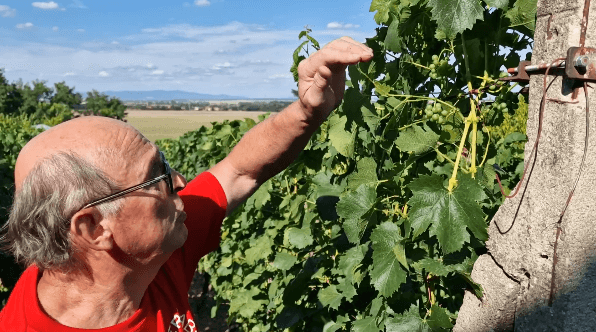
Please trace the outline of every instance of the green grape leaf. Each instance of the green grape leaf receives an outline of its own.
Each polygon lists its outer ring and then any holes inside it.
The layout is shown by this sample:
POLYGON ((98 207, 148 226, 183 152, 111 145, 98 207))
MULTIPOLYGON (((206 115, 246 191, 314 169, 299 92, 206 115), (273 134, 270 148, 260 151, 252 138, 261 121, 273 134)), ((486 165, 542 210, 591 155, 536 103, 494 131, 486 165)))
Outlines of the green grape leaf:
POLYGON ((271 183, 272 182, 268 181, 264 183, 263 183, 255 193, 250 197, 248 201, 253 203, 257 209, 261 209, 271 198, 271 196, 269 192, 271 188, 271 183))
POLYGON ((411 182, 408 186, 414 194, 409 203, 411 207, 409 214, 414 237, 420 236, 430 226, 430 236, 436 236, 444 253, 450 253, 461 249, 465 243, 470 241, 466 227, 480 240, 484 241, 488 239, 487 225, 484 219, 484 214, 477 202, 486 198, 483 190, 470 176, 466 175, 461 176, 457 187, 450 193, 443 185, 443 178, 437 174, 429 176, 423 175, 411 182))
POLYGON ((343 328, 345 323, 350 321, 348 315, 344 315, 346 316, 338 316, 336 321, 330 321, 325 324, 323 328, 323 332, 335 332, 343 328))
POLYGON ((325 306, 328 306, 333 309, 337 310, 340 306, 343 295, 338 292, 335 285, 331 285, 319 291, 318 296, 319 301, 325 306))
POLYGON ((468 283, 471 287, 474 292, 474 293, 480 300, 483 296, 483 292, 484 292, 482 285, 481 285, 473 280, 470 273, 466 272, 458 272, 468 283))
POLYGON ((299 249, 302 249, 312 244, 314 240, 309 229, 301 229, 292 227, 288 229, 288 239, 291 245, 299 249))
POLYGON ((431 258, 426 258, 412 264, 415 269, 420 272, 423 270, 433 275, 438 276, 446 276, 455 270, 451 267, 447 266, 441 262, 431 258))
POLYGON ((293 267, 296 263, 297 261, 297 257, 289 254, 285 252, 278 252, 273 263, 273 266, 279 269, 284 271, 288 270, 293 267))
POLYGON ((495 175, 496 173, 492 165, 491 165, 487 163, 482 166, 478 168, 477 178, 480 184, 481 183, 484 187, 491 188, 492 188, 495 182, 496 177, 495 175))
POLYGON ((535 29, 536 20, 537 4, 537 0, 517 0, 514 5, 505 15, 511 22, 510 27, 524 26, 533 32, 535 29))
POLYGON ((504 138, 503 143, 504 144, 506 144, 516 142, 525 142, 527 141, 527 137, 525 134, 517 132, 514 132, 509 134, 504 138))
POLYGON ((351 282, 342 282, 341 277, 337 280, 341 282, 338 286, 337 284, 337 290, 341 292, 341 294, 345 297, 348 302, 351 302, 352 298, 357 295, 357 293, 356 289, 351 282))
POLYGON ((484 0, 490 7, 500 9, 506 9, 508 8, 509 0, 484 0))
POLYGON ((352 173, 348 177, 348 184, 347 189, 352 190, 357 189, 360 185, 365 184, 369 184, 374 185, 378 182, 377 171, 377 164, 373 158, 369 157, 366 157, 359 160, 356 167, 357 171, 352 173))
POLYGON ((464 72, 467 76, 467 70, 469 70, 470 74, 482 72, 484 71, 484 57, 482 53, 481 48, 483 49, 480 39, 476 38, 466 39, 464 44, 460 44, 456 47, 458 52, 461 54, 467 54, 467 61, 466 59, 467 66, 465 67, 466 71, 462 67, 462 75, 464 72), (462 46, 465 45, 465 53, 462 46))
POLYGON ((372 316, 377 317, 382 308, 384 309, 385 303, 384 298, 382 297, 376 297, 371 303, 369 307, 369 315, 372 316))
POLYGON ((395 53, 401 53, 403 50, 403 40, 399 30, 400 20, 394 20, 389 27, 385 40, 385 45, 387 49, 395 53))
MULTIPOLYGON (((282 329, 287 329, 291 327, 297 323, 305 317, 300 307, 293 305, 286 305, 276 318, 275 321, 277 325, 277 328, 282 329)), ((252 316, 246 316, 249 317, 254 317, 252 316)))
POLYGON ((385 84, 378 82, 375 81, 374 83, 376 94, 380 96, 384 96, 384 97, 388 96, 391 90, 391 87, 385 84))
POLYGON ((371 234, 371 239, 373 243, 373 267, 370 273, 372 283, 382 296, 387 297, 391 296, 394 292, 398 290, 401 284, 405 282, 407 274, 402 268, 394 251, 395 246, 402 238, 398 226, 391 222, 384 222, 376 227, 371 234))
POLYGON ((245 252, 246 261, 250 264, 256 263, 259 259, 265 259, 272 253, 272 249, 273 241, 267 236, 265 235, 260 237, 256 240, 254 245, 253 245, 248 249, 245 252))
POLYGON ((344 96, 344 101, 341 106, 342 109, 347 117, 347 124, 349 128, 354 121, 359 127, 368 127, 371 131, 375 131, 379 124, 380 120, 371 102, 369 97, 364 97, 357 88, 350 88, 345 91, 344 96))
POLYGON ((356 244, 359 243, 369 223, 376 221, 376 212, 365 216, 372 209, 376 202, 376 188, 370 185, 361 184, 356 191, 351 191, 340 197, 340 201, 336 204, 337 213, 339 216, 345 219, 343 226, 349 241, 356 244))
POLYGON ((425 125, 424 128, 419 126, 413 126, 401 132, 399 136, 395 140, 395 144, 402 152, 410 152, 416 154, 421 154, 435 147, 439 139, 439 135, 433 132, 429 127, 425 125))
POLYGON ((366 317, 366 318, 358 320, 354 322, 353 322, 351 331, 356 332, 378 332, 382 330, 376 325, 374 317, 366 317))
POLYGON ((368 218, 352 219, 346 219, 343 224, 343 228, 345 232, 349 242, 355 244, 359 244, 367 228, 369 223, 376 221, 376 214, 372 213, 368 218))
POLYGON ((355 191, 351 191, 346 194, 341 196, 339 201, 336 206, 338 215, 343 218, 355 220, 359 219, 364 215, 375 205, 377 197, 376 191, 376 187, 371 185, 361 184, 355 191))
POLYGON ((344 186, 336 184, 331 183, 331 181, 333 174, 328 171, 326 172, 322 172, 318 174, 312 178, 312 183, 314 188, 312 188, 316 193, 315 197, 330 196, 339 196, 344 190, 344 186))
POLYGON ((449 329, 453 328, 453 325, 446 310, 444 308, 440 307, 435 303, 431 308, 430 315, 426 321, 430 327, 434 330, 442 328, 449 329))
POLYGON ((329 117, 329 128, 328 133, 331 144, 339 153, 348 158, 352 157, 354 153, 354 143, 356 132, 354 129, 352 132, 346 131, 345 128, 347 121, 347 116, 340 116, 336 113, 329 117))
POLYGON ((370 7, 369 11, 372 12, 377 11, 374 17, 377 24, 381 24, 386 23, 389 19, 389 15, 391 11, 397 12, 397 4, 395 0, 373 0, 370 7))
POLYGON ((346 281, 351 284, 361 281, 363 277, 362 273, 357 272, 357 268, 361 263, 369 249, 367 243, 362 245, 356 246, 351 248, 339 257, 339 263, 338 267, 346 277, 346 281))
POLYGON ((484 10, 479 1, 475 0, 429 0, 427 5, 431 8, 432 18, 433 20, 437 21, 438 27, 449 39, 454 39, 456 35, 467 29, 471 29, 476 20, 483 20, 483 16, 484 10))
POLYGON ((253 297, 261 293, 257 287, 253 287, 248 290, 244 289, 240 289, 236 294, 231 300, 229 309, 230 313, 238 313, 243 316, 249 317, 254 315, 261 307, 266 301, 264 300, 257 300, 253 297))
POLYGON ((430 327, 423 321, 418 312, 418 307, 414 305, 407 311, 403 314, 388 320, 386 323, 386 332, 431 332, 430 327))
POLYGON ((409 267, 407 261, 405 250, 405 248, 402 242, 403 242, 402 240, 401 242, 397 242, 393 248, 393 251, 397 259, 402 265, 405 269, 409 269, 409 267))

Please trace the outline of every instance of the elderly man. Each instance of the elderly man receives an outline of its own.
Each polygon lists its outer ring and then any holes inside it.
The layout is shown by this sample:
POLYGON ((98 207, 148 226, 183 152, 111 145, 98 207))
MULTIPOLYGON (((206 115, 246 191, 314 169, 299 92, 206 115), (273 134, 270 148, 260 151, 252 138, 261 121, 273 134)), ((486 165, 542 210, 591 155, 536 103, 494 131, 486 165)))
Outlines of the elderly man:
POLYGON ((224 217, 268 179, 286 167, 305 146, 310 136, 340 102, 343 96, 346 66, 371 59, 373 55, 368 47, 345 37, 330 43, 299 65, 299 100, 280 113, 262 122, 245 135, 226 159, 189 182, 171 168, 158 148, 132 127, 120 121, 98 117, 83 117, 63 123, 37 136, 24 147, 18 158, 15 171, 16 191, 5 238, 15 256, 28 266, 15 287, 5 308, 0 314, 0 331, 79 331, 83 329, 99 329, 106 332, 133 331, 197 331, 188 304, 187 293, 199 258, 218 247, 221 222, 224 217))

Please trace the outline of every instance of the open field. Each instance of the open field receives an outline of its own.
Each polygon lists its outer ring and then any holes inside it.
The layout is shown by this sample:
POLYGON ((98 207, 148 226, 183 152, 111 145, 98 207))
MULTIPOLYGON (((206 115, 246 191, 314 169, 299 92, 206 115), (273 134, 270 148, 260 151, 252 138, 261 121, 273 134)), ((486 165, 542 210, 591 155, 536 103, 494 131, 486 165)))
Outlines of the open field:
POLYGON ((195 130, 203 126, 210 126, 211 122, 219 122, 225 120, 234 120, 248 118, 257 120, 259 115, 264 114, 264 112, 230 111, 163 111, 141 110, 128 109, 126 120, 152 141, 164 138, 177 138, 189 131, 195 130))

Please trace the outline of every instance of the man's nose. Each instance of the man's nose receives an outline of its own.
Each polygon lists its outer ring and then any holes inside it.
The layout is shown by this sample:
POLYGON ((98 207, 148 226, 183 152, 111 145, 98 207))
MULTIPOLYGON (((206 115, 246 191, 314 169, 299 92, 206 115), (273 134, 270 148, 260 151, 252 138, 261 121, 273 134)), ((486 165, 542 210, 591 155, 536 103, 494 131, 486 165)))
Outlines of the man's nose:
POLYGON ((171 171, 172 175, 172 178, 174 190, 176 192, 178 192, 182 190, 186 187, 187 183, 187 181, 184 176, 180 173, 174 170, 171 171))

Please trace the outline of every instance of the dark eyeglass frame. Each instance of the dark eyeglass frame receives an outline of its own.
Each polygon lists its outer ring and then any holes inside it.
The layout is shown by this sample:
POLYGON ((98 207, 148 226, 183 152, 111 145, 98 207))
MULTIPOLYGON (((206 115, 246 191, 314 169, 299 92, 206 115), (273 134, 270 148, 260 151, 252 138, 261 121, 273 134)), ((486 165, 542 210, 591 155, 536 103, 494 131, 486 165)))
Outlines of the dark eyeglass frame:
POLYGON ((171 174, 171 169, 163 153, 164 152, 159 151, 160 157, 164 165, 165 169, 165 174, 161 175, 157 177, 142 183, 115 193, 100 199, 95 200, 85 205, 82 209, 98 205, 111 200, 118 198, 127 194, 151 185, 159 182, 165 179, 168 184, 171 194, 174 194, 173 180, 171 174))

